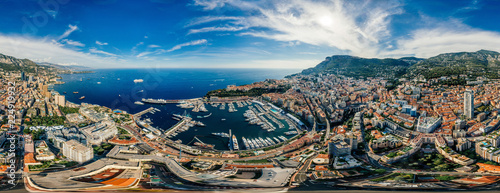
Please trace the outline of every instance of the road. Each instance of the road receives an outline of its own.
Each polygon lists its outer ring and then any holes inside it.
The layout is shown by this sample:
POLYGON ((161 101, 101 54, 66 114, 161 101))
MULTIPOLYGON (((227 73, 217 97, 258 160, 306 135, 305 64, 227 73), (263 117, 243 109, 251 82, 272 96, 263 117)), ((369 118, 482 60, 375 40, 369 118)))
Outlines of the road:
POLYGON ((295 181, 298 183, 302 183, 307 180, 307 170, 311 164, 311 163, 313 159, 316 155, 318 153, 314 153, 314 155, 313 155, 307 159, 299 170, 297 171, 297 175, 295 177, 295 181))
POLYGON ((141 143, 145 143, 142 138, 140 134, 137 131, 137 130, 131 128, 131 126, 127 125, 120 125, 118 126, 128 131, 129 133, 134 135, 141 143))
POLYGON ((489 176, 500 176, 500 174, 488 173, 483 173, 477 172, 473 173, 461 172, 442 172, 436 171, 438 172, 432 171, 421 171, 402 169, 396 169, 392 168, 392 172, 401 173, 417 174, 440 175, 485 175, 485 174, 489 176))
POLYGON ((190 185, 182 183, 178 180, 176 175, 169 172, 166 171, 168 171, 165 167, 165 166, 158 164, 151 164, 154 166, 153 170, 156 175, 165 183, 169 185, 166 186, 174 189, 187 190, 203 190, 203 188, 199 186, 190 185))
POLYGON ((365 151, 366 153, 366 158, 371 164, 372 165, 376 167, 385 169, 391 172, 392 168, 384 167, 386 166, 381 165, 378 161, 380 157, 380 156, 377 155, 372 153, 369 148, 368 144, 365 140, 365 128, 363 127, 361 127, 362 142, 363 142, 365 151))
POLYGON ((324 140, 325 144, 329 139, 330 133, 331 128, 330 130, 330 124, 328 119, 326 122, 326 127, 327 125, 326 129, 325 138, 324 136, 324 140))

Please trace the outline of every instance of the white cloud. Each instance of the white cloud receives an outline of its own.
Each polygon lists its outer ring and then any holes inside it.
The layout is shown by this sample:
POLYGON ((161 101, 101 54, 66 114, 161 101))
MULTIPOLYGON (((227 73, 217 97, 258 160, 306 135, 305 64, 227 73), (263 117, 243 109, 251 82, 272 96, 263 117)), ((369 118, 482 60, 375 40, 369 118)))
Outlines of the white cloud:
POLYGON ((96 54, 101 54, 109 56, 114 56, 114 57, 118 55, 114 54, 100 50, 99 50, 95 48, 92 48, 88 50, 90 51, 88 52, 96 54))
POLYGON ((248 28, 246 27, 204 27, 206 28, 197 29, 193 29, 189 30, 189 31, 188 35, 198 33, 214 32, 233 31, 240 31, 248 28))
POLYGON ((472 0, 469 5, 457 10, 456 12, 458 13, 459 12, 465 12, 472 11, 480 9, 482 5, 480 5, 479 0, 472 0))
POLYGON ((203 17, 197 18, 189 22, 185 27, 188 27, 203 24, 212 22, 217 21, 228 21, 226 20, 241 21, 245 19, 243 17, 227 16, 205 16, 203 17))
POLYGON ((158 49, 154 51, 146 51, 139 53, 136 57, 140 58, 142 57, 146 58, 148 57, 144 57, 152 54, 156 55, 161 54, 166 52, 166 50, 162 49, 158 49))
POLYGON ((81 42, 67 39, 62 39, 61 42, 66 44, 69 45, 74 46, 83 47, 86 45, 82 43, 81 42))
MULTIPOLYGON (((149 58, 145 56, 152 55, 152 54, 155 55, 161 54, 167 52, 165 49, 157 49, 153 51, 145 51, 140 53, 135 56, 138 58, 149 58)), ((149 45, 146 47, 151 48, 158 48, 162 46, 151 44, 153 45, 149 45)))
POLYGON ((194 40, 190 42, 183 43, 175 46, 165 52, 170 52, 181 49, 183 47, 188 46, 192 46, 196 45, 205 44, 208 42, 206 39, 202 39, 198 40, 194 40))
POLYGON ((19 58, 27 58, 36 61, 41 61, 59 64, 69 64, 73 63, 90 67, 112 67, 117 65, 116 60, 109 58, 73 50, 60 45, 59 43, 53 43, 53 40, 45 38, 37 38, 22 36, 16 36, 0 34, 0 47, 1 53, 19 58))
POLYGON ((73 32, 79 29, 78 26, 74 25, 69 24, 71 25, 67 26, 70 28, 68 29, 60 36, 59 37, 57 40, 59 40, 63 39, 67 37, 73 32))
POLYGON ((245 18, 244 23, 240 23, 245 27, 219 27, 215 26, 198 29, 193 29, 188 33, 196 33, 212 31, 236 31, 249 29, 241 34, 259 37, 286 42, 300 42, 317 46, 327 46, 349 51, 354 55, 369 57, 373 57, 378 55, 380 51, 380 43, 388 40, 390 33, 390 25, 391 16, 402 13, 401 5, 397 0, 379 1, 369 1, 360 3, 359 1, 325 0, 297 0, 279 1, 280 0, 264 1, 216 0, 212 1, 206 0, 196 0, 195 5, 202 6, 206 10, 211 10, 219 7, 228 6, 240 9, 242 11, 256 13, 245 18))
POLYGON ((146 56, 151 54, 155 52, 142 52, 140 53, 135 57, 139 57, 138 58, 146 56))
MULTIPOLYGON (((405 56, 430 57, 444 52, 476 51, 482 49, 500 51, 500 33, 478 29, 474 29, 464 24, 462 20, 451 17, 445 20, 438 18, 433 18, 420 13, 421 27, 413 31, 409 31, 408 35, 397 37, 391 32, 391 17, 403 13, 403 5, 398 0, 377 1, 319 0, 260 0, 252 1, 230 0, 195 0, 194 4, 208 11, 224 7, 252 13, 244 18, 228 16, 207 16, 191 21, 186 27, 218 21, 226 21, 222 23, 218 22, 213 26, 204 27, 199 29, 190 29, 188 34, 208 32, 215 32, 240 31, 239 35, 247 35, 269 39, 281 42, 283 46, 296 46, 302 43, 322 47, 330 47, 344 53, 364 57, 396 57, 405 56)), ((477 0, 472 0, 469 6, 456 10, 459 12, 477 10, 482 6, 477 0)))
POLYGON ((425 58, 435 56, 440 53, 459 52, 466 51, 468 52, 477 51, 481 49, 500 51, 499 44, 500 46, 500 33, 486 31, 475 29, 461 29, 439 28, 434 29, 423 29, 417 30, 411 34, 411 38, 401 40, 397 41, 397 49, 383 53, 383 55, 390 56, 405 56, 412 55, 425 58))
POLYGON ((96 41, 95 43, 98 45, 103 46, 104 45, 108 45, 108 43, 104 42, 96 41))
POLYGON ((138 47, 144 44, 144 42, 140 42, 138 43, 133 47, 132 47, 131 51, 135 54, 137 50, 138 47))
POLYGON ((262 2, 266 3, 269 1, 267 0, 261 0, 261 2, 260 2, 256 0, 252 1, 232 0, 194 0, 194 5, 203 7, 203 10, 212 10, 224 7, 224 6, 229 5, 240 8, 251 9, 249 8, 256 9, 259 7, 255 4, 259 4, 262 2))
POLYGON ((224 67, 239 68, 276 68, 297 69, 304 69, 308 68, 313 67, 319 63, 321 62, 321 60, 317 60, 297 59, 292 60, 282 59, 284 60, 278 59, 270 59, 268 60, 253 60, 245 61, 233 62, 230 64, 214 64, 215 67, 219 67, 224 68, 224 67))
POLYGON ((57 17, 58 13, 58 12, 54 10, 46 9, 47 10, 43 10, 47 12, 47 14, 51 16, 51 17, 55 19, 57 17))
POLYGON ((230 0, 195 0, 194 3, 194 5, 198 6, 202 6, 204 10, 212 10, 216 8, 224 6, 230 0))

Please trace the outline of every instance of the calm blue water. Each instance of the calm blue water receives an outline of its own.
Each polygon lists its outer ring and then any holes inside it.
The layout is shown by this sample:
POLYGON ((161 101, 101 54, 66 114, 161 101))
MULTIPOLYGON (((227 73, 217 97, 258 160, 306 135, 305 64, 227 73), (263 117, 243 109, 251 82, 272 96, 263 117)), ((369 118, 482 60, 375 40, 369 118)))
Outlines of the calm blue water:
MULTIPOLYGON (((168 129, 177 122, 171 118, 172 114, 183 113, 185 109, 177 108, 175 104, 159 105, 135 105, 134 101, 139 101, 143 98, 184 99, 201 97, 211 90, 224 88, 228 85, 241 85, 269 79, 282 79, 284 76, 299 72, 299 69, 151 69, 101 69, 89 74, 83 74, 61 75, 65 84, 59 85, 54 85, 54 90, 65 95, 67 100, 78 104, 82 102, 106 106, 112 109, 122 109, 132 114, 153 106, 162 111, 154 114, 148 114, 143 118, 149 118, 154 122, 153 126, 164 129, 168 129), (133 79, 143 79, 144 83, 134 83, 133 79), (78 100, 82 96, 86 97, 82 100, 78 100), (73 94, 76 90, 79 94, 73 94)), ((227 139, 213 137, 209 133, 218 132, 226 132, 230 129, 240 140, 240 148, 244 148, 240 137, 261 137, 282 135, 287 129, 279 129, 271 134, 254 125, 249 125, 244 120, 243 114, 247 107, 239 108, 237 112, 229 113, 227 106, 225 112, 206 104, 209 113, 194 113, 188 108, 187 112, 194 116, 214 113, 210 118, 198 119, 208 125, 204 127, 194 127, 187 131, 178 135, 174 140, 180 139, 185 143, 191 142, 195 135, 206 143, 215 144, 217 149, 227 149, 227 139), (220 121, 223 117, 228 121, 220 121)))

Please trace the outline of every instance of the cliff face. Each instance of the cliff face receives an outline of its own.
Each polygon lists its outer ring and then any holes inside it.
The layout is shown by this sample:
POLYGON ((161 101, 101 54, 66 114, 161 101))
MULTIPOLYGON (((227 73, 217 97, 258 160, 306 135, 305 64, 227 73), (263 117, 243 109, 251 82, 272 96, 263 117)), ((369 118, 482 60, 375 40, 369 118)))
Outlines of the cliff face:
POLYGON ((26 59, 18 59, 14 57, 10 56, 5 56, 7 55, 0 54, 0 63, 17 66, 22 67, 32 66, 36 66, 37 64, 30 60, 26 59))
POLYGON ((38 66, 36 63, 28 59, 18 59, 14 57, 1 54, 0 55, 0 69, 4 70, 5 71, 18 71, 20 70, 28 72, 34 72, 34 68, 38 66))

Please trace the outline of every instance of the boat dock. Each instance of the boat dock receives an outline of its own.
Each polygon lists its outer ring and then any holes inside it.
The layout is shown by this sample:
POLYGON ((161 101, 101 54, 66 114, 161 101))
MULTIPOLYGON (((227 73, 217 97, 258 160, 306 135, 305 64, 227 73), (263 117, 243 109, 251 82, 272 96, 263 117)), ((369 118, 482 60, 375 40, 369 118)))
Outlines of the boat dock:
POLYGON ((147 109, 135 114, 132 115, 135 117, 139 117, 147 113, 152 112, 153 112, 153 113, 157 111, 159 112, 160 110, 153 107, 151 107, 147 109))
MULTIPOLYGON (((176 124, 170 128, 164 133, 164 137, 168 137, 173 136, 173 134, 177 132, 177 130, 182 128, 188 120, 185 118, 182 119, 176 124)), ((185 130, 187 130, 186 128, 185 130)))

